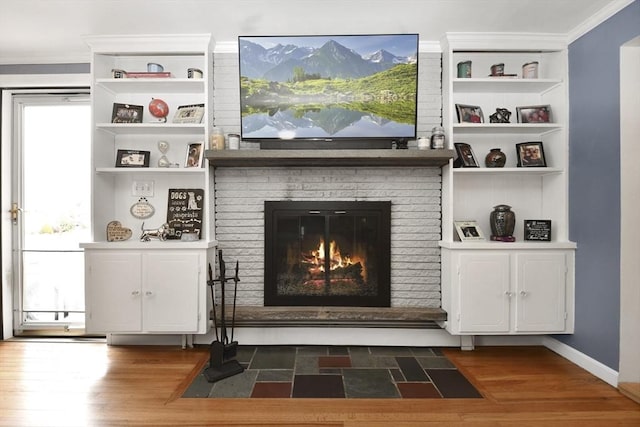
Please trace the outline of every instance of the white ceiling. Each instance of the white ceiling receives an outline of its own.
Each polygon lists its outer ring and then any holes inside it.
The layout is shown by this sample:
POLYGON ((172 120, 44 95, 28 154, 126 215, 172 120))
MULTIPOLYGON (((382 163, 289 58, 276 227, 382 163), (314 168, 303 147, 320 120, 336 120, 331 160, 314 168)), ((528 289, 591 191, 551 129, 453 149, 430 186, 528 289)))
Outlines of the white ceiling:
POLYGON ((531 32, 567 34, 570 42, 635 0, 0 0, 0 64, 23 64, 88 61, 88 49, 83 40, 84 35, 115 34, 160 34, 211 33, 216 42, 235 42, 238 35, 301 34, 419 33, 422 41, 438 41, 444 32, 531 32))

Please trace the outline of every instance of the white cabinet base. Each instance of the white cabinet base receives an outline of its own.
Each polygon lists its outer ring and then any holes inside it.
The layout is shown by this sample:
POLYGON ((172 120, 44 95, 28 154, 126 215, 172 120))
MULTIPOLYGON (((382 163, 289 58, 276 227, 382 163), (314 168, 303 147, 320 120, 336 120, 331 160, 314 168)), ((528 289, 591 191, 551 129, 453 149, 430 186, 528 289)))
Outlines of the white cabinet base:
MULTIPOLYGON (((501 335, 565 333, 573 333, 574 299, 574 251, 570 249, 540 249, 506 250, 507 243, 502 246, 494 245, 495 250, 456 249, 443 248, 442 255, 442 307, 449 314, 445 327, 448 332, 455 335, 501 335)), ((467 345, 473 347, 472 339, 467 345)))

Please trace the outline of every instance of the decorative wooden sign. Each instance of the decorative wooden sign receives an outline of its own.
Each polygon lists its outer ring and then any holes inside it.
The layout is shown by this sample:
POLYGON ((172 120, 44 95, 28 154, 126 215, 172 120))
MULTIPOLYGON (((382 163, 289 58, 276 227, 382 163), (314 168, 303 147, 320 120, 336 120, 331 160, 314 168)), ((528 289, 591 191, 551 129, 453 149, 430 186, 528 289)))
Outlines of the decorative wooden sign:
POLYGON ((200 239, 203 219, 204 193, 204 189, 168 189, 168 196, 167 221, 169 225, 169 239, 195 240, 200 239))
POLYGON ((118 241, 124 241, 130 239, 132 236, 132 230, 128 228, 122 226, 122 224, 118 221, 112 221, 107 224, 107 241, 111 242, 118 241))

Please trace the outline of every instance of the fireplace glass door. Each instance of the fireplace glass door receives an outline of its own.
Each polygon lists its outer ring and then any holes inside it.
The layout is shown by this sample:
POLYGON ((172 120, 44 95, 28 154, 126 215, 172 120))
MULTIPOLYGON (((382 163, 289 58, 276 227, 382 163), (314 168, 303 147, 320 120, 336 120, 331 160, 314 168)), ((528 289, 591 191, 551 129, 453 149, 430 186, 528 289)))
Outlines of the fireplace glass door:
POLYGON ((282 202, 265 202, 265 305, 340 306, 390 306, 389 264, 390 240, 390 202, 282 202))

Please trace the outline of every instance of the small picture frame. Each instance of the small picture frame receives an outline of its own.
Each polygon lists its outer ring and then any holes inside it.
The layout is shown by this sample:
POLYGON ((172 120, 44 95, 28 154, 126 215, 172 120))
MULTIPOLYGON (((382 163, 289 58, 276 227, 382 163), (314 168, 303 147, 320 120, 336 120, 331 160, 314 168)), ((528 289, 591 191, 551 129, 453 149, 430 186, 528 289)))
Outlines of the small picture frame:
POLYGON ((202 166, 203 157, 204 153, 204 142, 198 142, 194 143, 188 143, 185 164, 185 168, 198 168, 202 166))
POLYGON ((551 220, 524 220, 524 241, 551 241, 551 220))
POLYGON ((525 142, 516 144, 517 160, 517 167, 547 167, 543 147, 543 143, 540 141, 535 141, 533 142, 525 142))
POLYGON ((472 149, 470 145, 466 143, 454 143, 455 148, 457 156, 454 162, 454 167, 458 168, 462 167, 464 168, 471 167, 475 168, 479 167, 479 166, 472 149))
POLYGON ((117 150, 116 162, 115 167, 123 167, 136 168, 149 167, 150 161, 150 151, 128 150, 117 150))
POLYGON ((551 109, 550 105, 537 105, 535 106, 526 106, 516 107, 518 123, 551 123, 551 109))
POLYGON ((482 110, 479 106, 459 104, 455 104, 459 124, 460 123, 484 123, 484 118, 482 110))
POLYGON ((204 115, 204 104, 193 104, 191 105, 183 105, 178 107, 175 114, 173 119, 173 123, 188 123, 197 124, 201 123, 204 115))
POLYGON ((485 239, 484 235, 482 231, 476 221, 454 221, 455 228, 460 241, 484 241, 485 239))
POLYGON ((144 106, 127 104, 118 103, 113 103, 112 119, 112 123, 142 123, 144 106))

